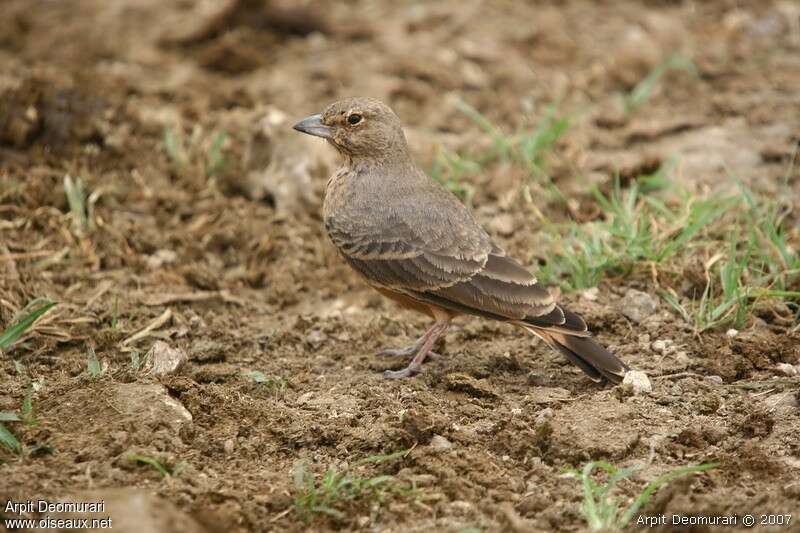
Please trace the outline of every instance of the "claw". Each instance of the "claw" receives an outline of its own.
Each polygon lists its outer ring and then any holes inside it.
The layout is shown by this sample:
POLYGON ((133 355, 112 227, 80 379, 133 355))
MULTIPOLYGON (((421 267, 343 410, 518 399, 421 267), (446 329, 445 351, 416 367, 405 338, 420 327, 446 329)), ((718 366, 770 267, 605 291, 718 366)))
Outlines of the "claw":
POLYGON ((402 379, 412 377, 420 373, 421 369, 421 365, 412 362, 409 366, 401 370, 396 371, 388 370, 384 371, 383 376, 387 379, 402 379))

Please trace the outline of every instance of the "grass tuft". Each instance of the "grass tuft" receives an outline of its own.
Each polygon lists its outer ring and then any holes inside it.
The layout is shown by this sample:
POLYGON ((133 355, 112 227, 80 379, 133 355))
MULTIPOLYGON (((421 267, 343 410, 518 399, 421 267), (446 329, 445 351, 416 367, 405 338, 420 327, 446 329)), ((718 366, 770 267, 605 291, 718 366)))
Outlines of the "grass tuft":
POLYGON ((46 302, 39 305, 40 301, 33 301, 20 312, 25 313, 28 307, 36 307, 14 322, 0 334, 0 352, 6 352, 18 341, 22 338, 25 333, 36 321, 40 317, 57 304, 54 302, 46 302))
POLYGON ((102 375, 103 371, 101 363, 98 358, 96 354, 94 349, 90 347, 89 350, 87 360, 87 371, 91 380, 96 380, 102 375))
POLYGON ((132 453, 127 455, 127 459, 130 461, 150 466, 161 474, 161 476, 166 478, 171 476, 171 474, 163 464, 157 460, 149 456, 137 454, 132 453))
MULTIPOLYGON (((334 467, 329 468, 319 481, 304 463, 298 463, 293 470, 294 498, 294 510, 304 521, 309 521, 318 515, 325 515, 340 520, 347 516, 346 510, 352 507, 355 501, 368 501, 372 508, 379 508, 390 495, 409 496, 415 492, 417 487, 399 482, 391 475, 380 475, 368 478, 361 477, 347 471, 341 472, 334 467)), ((410 449, 386 455, 368 457, 357 462, 354 466, 370 463, 384 463, 394 461, 405 457, 410 453, 410 449)))
POLYGON ((181 175, 195 175, 207 180, 222 174, 226 165, 226 161, 224 153, 224 146, 228 135, 223 131, 216 132, 210 135, 206 135, 202 128, 197 125, 192 132, 191 136, 187 139, 179 129, 167 127, 164 131, 164 148, 168 158, 177 173, 181 175))
POLYGON ((70 210, 70 216, 72 220, 72 231, 78 237, 83 237, 93 227, 93 215, 94 205, 99 197, 99 193, 89 194, 81 177, 77 177, 73 180, 71 176, 65 175, 63 182, 63 186, 70 210))
POLYGON ((20 453, 21 449, 21 445, 17 438, 16 438, 4 424, 4 422, 18 422, 22 420, 17 414, 6 412, 0 412, 0 444, 13 453, 20 453))
POLYGON ((630 477, 639 467, 633 467, 618 469, 605 461, 595 461, 587 464, 580 470, 576 470, 571 473, 581 481, 584 497, 581 509, 590 531, 614 531, 623 529, 628 525, 636 513, 647 504, 654 493, 661 487, 680 477, 694 473, 706 471, 718 467, 717 462, 678 468, 666 473, 643 487, 630 505, 624 509, 620 509, 620 498, 613 495, 615 489, 620 482, 630 477), (595 480, 592 475, 596 469, 606 473, 606 482, 602 483, 595 480))

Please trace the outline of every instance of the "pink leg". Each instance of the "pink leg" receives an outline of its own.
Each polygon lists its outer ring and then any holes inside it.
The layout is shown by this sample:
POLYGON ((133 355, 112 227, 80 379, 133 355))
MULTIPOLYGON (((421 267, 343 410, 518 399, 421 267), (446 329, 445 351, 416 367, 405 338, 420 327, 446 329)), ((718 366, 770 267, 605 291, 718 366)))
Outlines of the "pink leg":
POLYGON ((449 320, 441 320, 436 322, 420 340, 422 343, 413 359, 405 369, 397 371, 385 370, 384 377, 390 379, 399 379, 413 376, 419 373, 421 369, 421 365, 429 354, 436 341, 441 334, 445 332, 449 325, 449 320))

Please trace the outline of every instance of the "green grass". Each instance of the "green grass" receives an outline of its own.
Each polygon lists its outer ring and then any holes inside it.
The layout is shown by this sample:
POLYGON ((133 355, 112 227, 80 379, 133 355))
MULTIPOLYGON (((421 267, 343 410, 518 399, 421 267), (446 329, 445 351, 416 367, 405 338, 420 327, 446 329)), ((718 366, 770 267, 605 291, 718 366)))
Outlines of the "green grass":
POLYGON ((760 198, 740 183, 740 195, 700 198, 678 191, 670 202, 655 194, 643 194, 642 189, 659 190, 664 180, 656 174, 657 180, 646 176, 645 186, 637 179, 624 191, 617 179, 608 195, 595 190, 595 198, 603 213, 603 220, 580 225, 572 223, 547 235, 551 246, 547 262, 539 269, 539 277, 545 284, 558 284, 568 291, 592 288, 606 278, 639 275, 664 277, 666 285, 660 292, 668 305, 699 332, 726 326, 743 328, 757 310, 785 306, 797 312, 800 302, 800 291, 795 289, 800 278, 800 259, 797 233, 790 234, 785 224, 787 211, 770 199, 760 198), (688 269, 695 268, 698 260, 702 260, 705 282, 703 288, 680 295, 673 287, 680 286, 688 269))
POLYGON ((88 352, 87 361, 87 372, 89 376, 92 381, 96 380, 102 375, 103 371, 101 363, 98 358, 96 354, 94 349, 90 347, 88 352))
POLYGON ((274 393, 276 399, 282 398, 285 393, 287 385, 287 381, 285 378, 268 376, 262 372, 257 370, 250 371, 242 371, 242 376, 247 377, 255 383, 263 386, 274 393))
POLYGON ((557 143, 571 126, 571 118, 558 116, 556 105, 550 106, 538 122, 530 127, 521 127, 514 133, 506 133, 496 126, 475 108, 462 101, 456 101, 456 108, 476 124, 491 140, 489 148, 480 152, 472 153, 454 153, 441 148, 429 174, 443 185, 470 205, 474 194, 474 188, 469 182, 471 178, 486 170, 488 166, 495 164, 513 165, 528 177, 530 183, 537 184, 547 190, 554 201, 565 202, 565 197, 553 182, 549 173, 549 159, 557 143))
POLYGON ((677 53, 672 55, 657 66, 628 93, 622 96, 622 108, 626 114, 637 113, 651 98, 653 93, 666 73, 670 71, 683 71, 697 77, 697 70, 695 65, 687 58, 677 53))
POLYGON ((90 195, 81 177, 77 177, 73 180, 71 176, 65 175, 63 182, 63 186, 70 210, 70 215, 72 222, 72 230, 75 235, 82 238, 93 226, 93 207, 98 197, 97 193, 90 195))
POLYGON ((138 454, 132 454, 127 455, 127 460, 137 463, 146 465, 151 467, 161 474, 161 476, 166 478, 174 475, 160 462, 152 457, 138 454))
POLYGON ((21 453, 21 445, 18 440, 5 425, 4 423, 21 421, 21 418, 17 414, 6 412, 0 412, 0 445, 12 452, 17 453, 21 453))
POLYGON ((546 283, 559 283, 567 289, 585 289, 594 287, 608 274, 625 275, 641 264, 663 263, 679 254, 687 254, 704 243, 703 237, 711 225, 736 205, 735 198, 699 200, 683 194, 677 205, 671 206, 656 197, 640 194, 640 184, 635 180, 627 190, 622 189, 619 180, 615 180, 612 190, 607 196, 595 188, 594 195, 604 214, 604 220, 582 225, 570 224, 565 234, 550 235, 553 250, 547 264, 541 269, 539 277, 546 283))
POLYGON ((224 145, 228 135, 223 131, 221 131, 208 135, 198 126, 193 131, 188 140, 179 129, 171 128, 165 128, 163 141, 165 151, 170 162, 178 173, 184 175, 196 175, 208 179, 218 176, 223 173, 226 163, 224 152, 224 145))
POLYGON ((481 171, 481 166, 476 162, 445 149, 442 148, 433 164, 430 174, 432 178, 441 183, 450 191, 460 198, 471 208, 475 191, 473 186, 469 182, 464 179, 469 176, 476 175, 481 171))
POLYGON ((304 463, 298 463, 293 470, 294 498, 294 510, 303 520, 308 521, 319 515, 329 516, 339 520, 345 519, 356 502, 368 503, 373 513, 375 508, 379 508, 390 496, 411 497, 415 492, 417 487, 400 482, 392 475, 379 475, 371 477, 362 477, 352 472, 354 468, 366 464, 377 464, 391 462, 407 457, 411 450, 404 450, 392 454, 368 457, 357 462, 352 467, 344 471, 331 467, 319 478, 309 471, 304 463))
MULTIPOLYGON (((39 423, 35 415, 33 404, 33 393, 37 391, 42 385, 38 382, 34 382, 29 388, 23 400, 21 411, 22 415, 18 415, 12 412, 0 412, 0 444, 8 450, 17 453, 22 453, 22 445, 13 433, 8 429, 4 423, 21 422, 32 428, 39 423)), ((40 445, 31 450, 33 454, 45 445, 40 445)))
POLYGON ((0 335, 0 352, 8 352, 16 342, 20 340, 26 332, 36 321, 40 317, 57 304, 54 302, 42 302, 39 300, 33 300, 19 313, 23 316, 12 322, 0 335))
POLYGON ((646 506, 650 499, 657 490, 675 479, 691 474, 705 471, 718 467, 717 463, 711 463, 678 468, 666 473, 643 487, 627 507, 621 508, 620 497, 614 495, 616 487, 640 468, 636 467, 618 469, 605 461, 595 461, 587 464, 580 470, 576 470, 571 473, 581 482, 583 490, 583 500, 581 510, 590 531, 616 531, 625 528, 642 508, 646 506), (605 482, 597 481, 593 475, 594 470, 605 472, 605 482))

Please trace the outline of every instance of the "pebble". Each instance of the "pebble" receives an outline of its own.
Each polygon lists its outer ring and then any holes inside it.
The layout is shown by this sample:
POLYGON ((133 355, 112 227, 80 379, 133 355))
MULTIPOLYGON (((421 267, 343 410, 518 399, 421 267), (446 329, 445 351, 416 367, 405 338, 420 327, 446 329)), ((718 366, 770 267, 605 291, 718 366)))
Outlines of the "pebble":
POLYGON ((430 441, 430 445, 433 449, 440 450, 448 450, 453 448, 453 444, 449 440, 444 437, 440 435, 434 435, 430 441))
POLYGON ((644 372, 636 370, 631 370, 626 373, 622 383, 622 387, 625 392, 635 395, 648 394, 652 391, 652 386, 648 377, 644 372))
POLYGON ((150 365, 150 373, 157 376, 175 374, 188 360, 188 356, 186 352, 179 348, 174 348, 164 341, 158 340, 153 345, 146 355, 150 365))
POLYGON ((780 363, 776 365, 776 369, 781 373, 787 376, 792 377, 798 375, 798 368, 788 363, 780 363))
POLYGON ((224 442, 223 447, 225 453, 229 455, 232 454, 235 449, 235 441, 232 439, 228 439, 224 442))
POLYGON ((723 384, 723 380, 721 376, 715 375, 709 375, 704 377, 705 380, 716 384, 723 384))
POLYGON ((536 419, 537 423, 541 423, 554 416, 554 410, 548 407, 541 410, 537 415, 536 419))
POLYGON ((629 289, 620 302, 621 312, 626 317, 635 322, 641 322, 655 313, 658 307, 658 301, 647 293, 633 289, 629 289))
POLYGON ((728 336, 730 338, 736 337, 739 333, 739 331, 735 329, 731 328, 726 331, 726 336, 728 336))
POLYGON ((580 293, 582 298, 590 301, 594 301, 598 300, 599 296, 599 291, 597 287, 593 287, 580 293))

